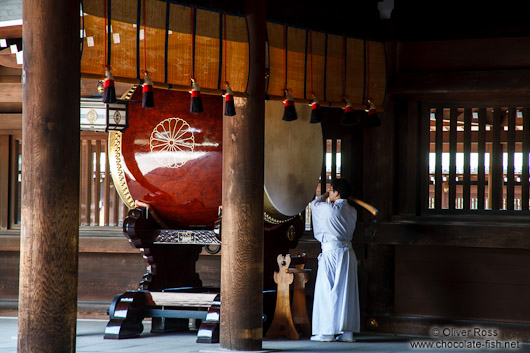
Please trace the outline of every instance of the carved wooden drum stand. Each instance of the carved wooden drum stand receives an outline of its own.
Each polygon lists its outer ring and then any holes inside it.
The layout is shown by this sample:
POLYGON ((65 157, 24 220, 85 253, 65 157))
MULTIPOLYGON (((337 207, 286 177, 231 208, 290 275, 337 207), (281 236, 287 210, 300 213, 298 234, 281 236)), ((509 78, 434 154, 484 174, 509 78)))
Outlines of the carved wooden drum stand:
MULTIPOLYGON (((107 327, 106 338, 124 338, 138 336, 142 331, 141 321, 147 316, 153 317, 153 331, 160 331, 187 328, 187 320, 177 319, 185 316, 201 318, 206 315, 206 306, 180 309, 180 314, 158 312, 155 304, 146 293, 167 291, 172 288, 181 293, 184 287, 191 287, 194 292, 215 292, 216 289, 201 289, 202 283, 194 266, 204 245, 212 251, 220 247, 220 238, 216 231, 219 225, 222 190, 222 120, 231 117, 223 117, 222 97, 202 95, 204 112, 197 115, 189 112, 189 92, 155 89, 155 109, 142 109, 141 104, 133 103, 129 105, 130 128, 124 133, 111 133, 109 137, 109 157, 114 183, 122 199, 131 210, 124 222, 124 233, 134 247, 139 248, 149 268, 136 291, 117 296, 109 311, 111 319, 107 327), (123 317, 116 317, 117 308, 123 317), (203 313, 192 314, 194 310, 203 313)), ((304 230, 304 223, 300 215, 313 197, 322 166, 323 144, 320 124, 309 124, 311 110, 309 106, 297 105, 298 120, 291 122, 282 121, 283 102, 266 102, 265 143, 265 183, 264 290, 275 290, 273 278, 277 255, 295 247, 304 230)), ((274 299, 270 309, 264 299, 265 311, 274 311, 274 299)), ((136 91, 131 100, 140 100, 141 92, 136 91)))

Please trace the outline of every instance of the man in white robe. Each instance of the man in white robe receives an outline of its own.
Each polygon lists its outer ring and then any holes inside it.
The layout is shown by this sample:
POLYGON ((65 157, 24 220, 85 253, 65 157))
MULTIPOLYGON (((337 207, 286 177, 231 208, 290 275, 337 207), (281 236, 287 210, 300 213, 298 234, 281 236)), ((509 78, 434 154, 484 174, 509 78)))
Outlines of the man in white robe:
POLYGON ((321 243, 322 251, 318 258, 318 269, 315 286, 312 323, 312 341, 353 341, 353 332, 360 332, 360 324, 359 301, 357 278, 357 260, 351 244, 357 218, 357 211, 348 201, 351 191, 351 185, 345 179, 334 179, 330 190, 310 203, 311 207, 314 237, 321 243), (326 202, 328 195, 331 202, 326 202))

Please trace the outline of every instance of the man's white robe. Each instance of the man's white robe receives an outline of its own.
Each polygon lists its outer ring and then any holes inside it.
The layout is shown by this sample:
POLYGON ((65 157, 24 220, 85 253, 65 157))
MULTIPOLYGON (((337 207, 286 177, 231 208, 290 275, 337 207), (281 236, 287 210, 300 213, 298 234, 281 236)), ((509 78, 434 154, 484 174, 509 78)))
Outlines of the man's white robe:
POLYGON ((311 207, 314 236, 322 244, 322 252, 318 258, 318 269, 315 286, 312 323, 312 335, 328 335, 339 334, 346 331, 360 332, 359 298, 357 280, 357 260, 351 244, 357 218, 357 210, 344 199, 340 199, 330 204, 322 196, 311 202, 311 207))

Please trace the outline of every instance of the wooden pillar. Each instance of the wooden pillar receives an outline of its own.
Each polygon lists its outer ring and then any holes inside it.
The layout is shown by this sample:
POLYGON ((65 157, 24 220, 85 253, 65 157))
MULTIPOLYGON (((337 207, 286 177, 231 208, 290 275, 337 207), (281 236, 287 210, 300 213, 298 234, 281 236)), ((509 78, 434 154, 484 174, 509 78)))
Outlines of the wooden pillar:
POLYGON ((10 135, 5 135, 0 137, 0 229, 7 229, 9 225, 9 191, 10 183, 9 185, 10 163, 10 135))
POLYGON ((23 0, 23 36, 24 40, 23 109, 22 200, 22 216, 20 262, 18 353, 75 352, 77 302, 78 254, 78 233, 79 155, 80 49, 79 2, 67 0, 23 0))
POLYGON ((246 1, 246 10, 249 32, 250 54, 248 98, 235 98, 236 116, 223 118, 223 184, 222 191, 223 219, 222 228, 221 307, 220 349, 244 351, 261 350, 263 331, 262 325, 263 251, 264 136, 265 92, 265 18, 266 10, 265 1, 246 1))

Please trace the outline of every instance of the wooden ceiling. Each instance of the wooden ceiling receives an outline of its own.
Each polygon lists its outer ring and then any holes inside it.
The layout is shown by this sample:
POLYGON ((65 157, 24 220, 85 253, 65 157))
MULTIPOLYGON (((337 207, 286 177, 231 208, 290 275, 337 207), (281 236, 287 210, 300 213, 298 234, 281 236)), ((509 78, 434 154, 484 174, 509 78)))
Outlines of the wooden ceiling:
MULTIPOLYGON (((350 36, 380 40, 394 39, 401 40, 434 40, 503 37, 530 35, 530 23, 527 10, 530 6, 526 1, 509 0, 492 2, 480 0, 452 0, 436 1, 414 0, 376 0, 338 1, 294 0, 267 0, 267 20, 328 32, 343 34, 350 36), (382 7, 392 10, 390 19, 382 19, 378 10, 382 7)), ((174 2, 191 4, 241 14, 244 10, 244 0, 186 0, 174 2)))
MULTIPOLYGON (((267 0, 267 16, 268 20, 321 31, 377 40, 395 39, 400 40, 432 40, 524 36, 530 35, 530 21, 528 21, 528 11, 530 4, 524 1, 510 0, 492 2, 480 0, 452 0, 436 1, 414 0, 377 0, 333 1, 327 2, 312 0, 267 0), (391 19, 382 19, 379 10, 382 6, 391 12, 391 19)), ((160 0, 177 3, 182 3, 234 13, 243 13, 245 0, 160 0)), ((21 26, 0 27, 0 38, 21 38, 21 26)))
POLYGON ((530 21, 528 21, 528 3, 524 1, 507 0, 503 1, 453 0, 435 1, 413 0, 396 0, 391 20, 392 30, 388 35, 399 40, 438 40, 524 36, 530 34, 530 21))

